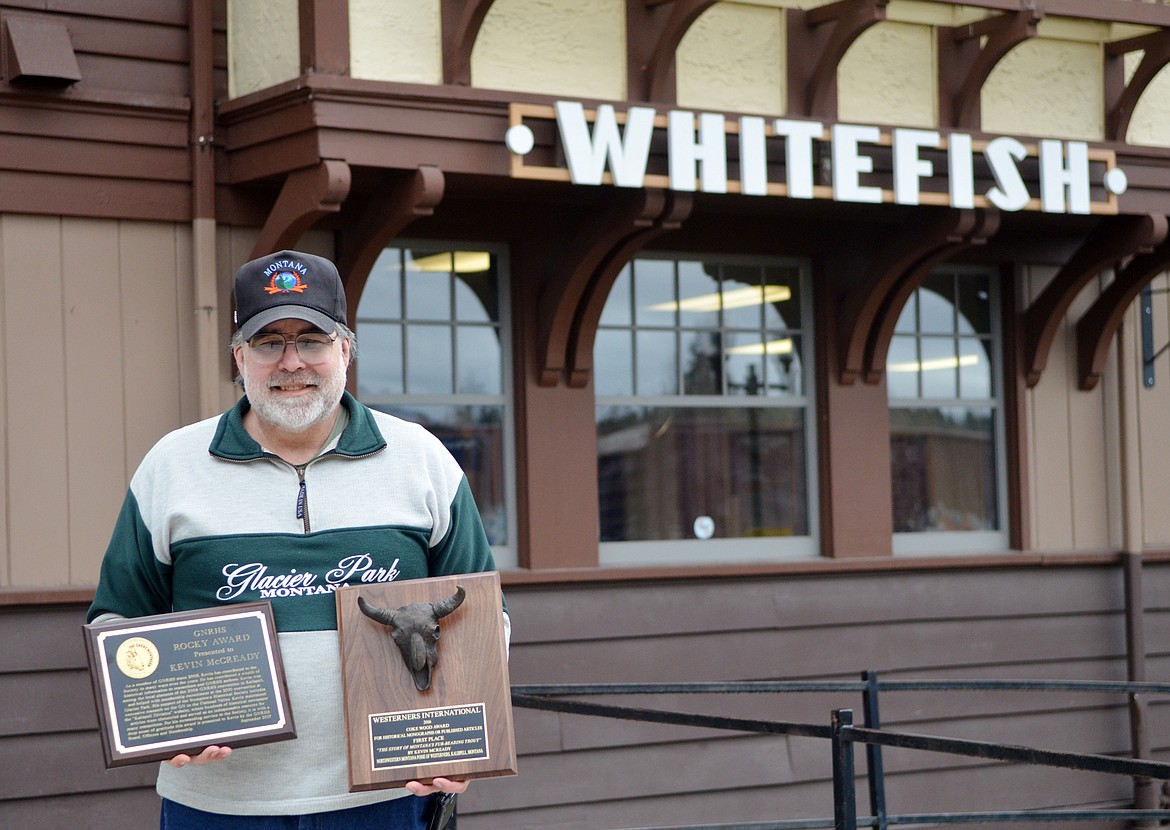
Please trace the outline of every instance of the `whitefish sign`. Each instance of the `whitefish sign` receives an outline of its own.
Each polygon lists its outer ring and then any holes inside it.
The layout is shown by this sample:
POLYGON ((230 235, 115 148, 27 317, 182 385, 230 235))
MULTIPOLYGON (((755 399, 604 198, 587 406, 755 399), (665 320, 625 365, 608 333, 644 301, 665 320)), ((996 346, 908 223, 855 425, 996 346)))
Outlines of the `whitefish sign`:
POLYGON ((977 139, 970 134, 915 128, 893 128, 754 116, 729 117, 723 114, 633 106, 621 113, 608 104, 589 109, 577 101, 558 101, 552 106, 511 103, 505 143, 511 154, 513 177, 632 188, 663 188, 681 191, 828 200, 855 203, 952 206, 958 208, 991 207, 1010 212, 1026 210, 1062 214, 1117 214, 1117 199, 1129 186, 1125 172, 1116 165, 1116 152, 1080 141, 1040 139, 1030 143, 1008 136, 977 139))

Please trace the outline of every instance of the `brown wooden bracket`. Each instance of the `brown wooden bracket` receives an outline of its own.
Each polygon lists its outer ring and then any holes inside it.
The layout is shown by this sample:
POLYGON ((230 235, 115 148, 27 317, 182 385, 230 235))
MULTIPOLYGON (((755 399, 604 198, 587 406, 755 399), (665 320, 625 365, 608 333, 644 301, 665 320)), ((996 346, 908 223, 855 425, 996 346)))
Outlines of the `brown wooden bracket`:
POLYGON ((886 10, 889 0, 839 0, 833 3, 807 10, 789 9, 787 15, 788 112, 792 115, 834 119, 837 113, 836 80, 838 65, 851 45, 871 26, 886 19, 886 10))
POLYGON ((1105 369, 1105 364, 1110 346, 1130 304, 1153 278, 1170 269, 1170 239, 1166 239, 1148 253, 1137 255, 1118 271, 1114 279, 1079 320, 1076 327, 1079 389, 1086 391, 1094 389, 1105 369))
POLYGON ((1146 35, 1105 44, 1106 140, 1124 142, 1137 103, 1151 82, 1170 61, 1170 30, 1163 30, 1146 35), (1144 52, 1142 59, 1127 84, 1124 79, 1124 55, 1139 50, 1144 52))
POLYGON ((538 384, 547 387, 555 386, 570 368, 570 385, 578 388, 587 382, 592 357, 582 358, 581 350, 592 347, 593 332, 582 328, 595 311, 586 310, 590 289, 608 291, 621 268, 649 239, 681 221, 680 211, 689 212, 690 196, 657 189, 644 189, 622 195, 620 205, 608 201, 590 221, 585 222, 561 255, 546 258, 545 265, 553 274, 540 296, 538 310, 541 328, 538 344, 538 384))
POLYGON ((702 13, 715 4, 716 0, 626 0, 627 80, 629 100, 673 104, 677 101, 676 86, 675 53, 682 39, 692 24, 702 13))
POLYGON ((925 227, 919 222, 907 223, 880 252, 864 275, 844 297, 838 322, 839 356, 839 383, 850 386, 862 377, 867 383, 877 382, 884 371, 885 353, 888 349, 889 338, 880 334, 881 327, 892 329, 902 305, 933 266, 958 250, 985 238, 990 227, 984 211, 939 209, 925 227), (895 310, 897 297, 905 293, 895 310))
POLYGON ((889 349, 899 316, 914 291, 921 286, 935 267, 968 247, 986 244, 987 240, 996 233, 1000 224, 1000 213, 996 210, 976 210, 975 226, 956 241, 940 246, 917 262, 899 279, 883 301, 866 346, 865 367, 862 380, 867 384, 878 384, 885 374, 889 349))
POLYGON ((1048 355, 1063 319, 1078 293, 1102 270, 1139 254, 1149 253, 1167 237, 1168 223, 1166 215, 1124 215, 1108 218, 1091 233, 1031 304, 1023 315, 1024 365, 1026 386, 1033 387, 1037 384, 1046 365, 1048 355))
POLYGON ((253 258, 294 246, 303 234, 322 216, 339 211, 350 190, 352 172, 345 161, 327 159, 319 162, 316 166, 295 170, 289 174, 251 252, 253 258))
POLYGON ((443 58, 443 84, 471 86, 471 58, 473 49, 483 22, 494 0, 441 0, 440 8, 443 58))
POLYGON ((441 169, 424 164, 415 170, 396 174, 376 189, 374 194, 362 206, 352 205, 353 220, 344 224, 344 229, 338 235, 337 266, 345 286, 350 324, 352 329, 359 300, 370 273, 383 249, 416 219, 432 215, 443 197, 445 189, 445 178, 441 169))
POLYGON ((1032 0, 1025 0, 1020 9, 963 26, 939 28, 937 36, 939 71, 939 121, 941 125, 969 129, 978 129, 980 125, 980 97, 982 88, 994 68, 1013 48, 1036 35, 1037 26, 1043 15, 1032 0))
POLYGON ((595 272, 574 321, 568 349, 568 387, 583 388, 592 376, 595 339, 603 310, 614 283, 625 265, 654 237, 666 231, 678 229, 692 210, 693 198, 689 193, 670 191, 667 195, 667 203, 661 214, 650 227, 634 232, 605 256, 595 272))

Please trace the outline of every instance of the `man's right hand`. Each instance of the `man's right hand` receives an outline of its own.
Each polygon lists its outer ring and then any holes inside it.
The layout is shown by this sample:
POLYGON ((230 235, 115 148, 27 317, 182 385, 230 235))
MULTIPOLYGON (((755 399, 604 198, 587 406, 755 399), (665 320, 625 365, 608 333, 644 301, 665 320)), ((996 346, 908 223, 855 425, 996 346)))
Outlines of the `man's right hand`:
POLYGON ((190 764, 198 765, 225 760, 231 753, 231 747, 208 746, 198 755, 194 757, 184 754, 180 754, 166 762, 174 768, 180 768, 190 764))

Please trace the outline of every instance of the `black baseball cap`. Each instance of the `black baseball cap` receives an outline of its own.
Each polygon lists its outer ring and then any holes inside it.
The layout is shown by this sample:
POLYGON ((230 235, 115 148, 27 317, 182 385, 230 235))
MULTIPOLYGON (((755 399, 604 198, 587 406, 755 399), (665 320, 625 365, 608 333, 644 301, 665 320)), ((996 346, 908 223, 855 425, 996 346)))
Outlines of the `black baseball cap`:
POLYGON ((329 334, 336 330, 336 324, 347 323, 347 308, 344 287, 335 265, 323 257, 301 252, 285 250, 244 263, 236 273, 234 288, 235 308, 234 319, 243 338, 250 339, 263 327, 278 320, 292 318, 306 321, 329 334))

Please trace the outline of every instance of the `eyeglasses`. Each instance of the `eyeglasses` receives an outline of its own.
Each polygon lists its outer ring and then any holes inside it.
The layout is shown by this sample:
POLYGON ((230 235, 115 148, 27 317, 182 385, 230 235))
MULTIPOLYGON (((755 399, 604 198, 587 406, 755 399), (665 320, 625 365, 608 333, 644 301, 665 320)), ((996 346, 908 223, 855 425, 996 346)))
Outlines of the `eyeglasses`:
POLYGON ((289 343, 293 344, 299 357, 306 363, 312 364, 321 363, 327 359, 336 338, 322 333, 314 332, 306 332, 290 337, 274 333, 259 333, 247 341, 256 362, 260 364, 274 364, 280 361, 289 343))

